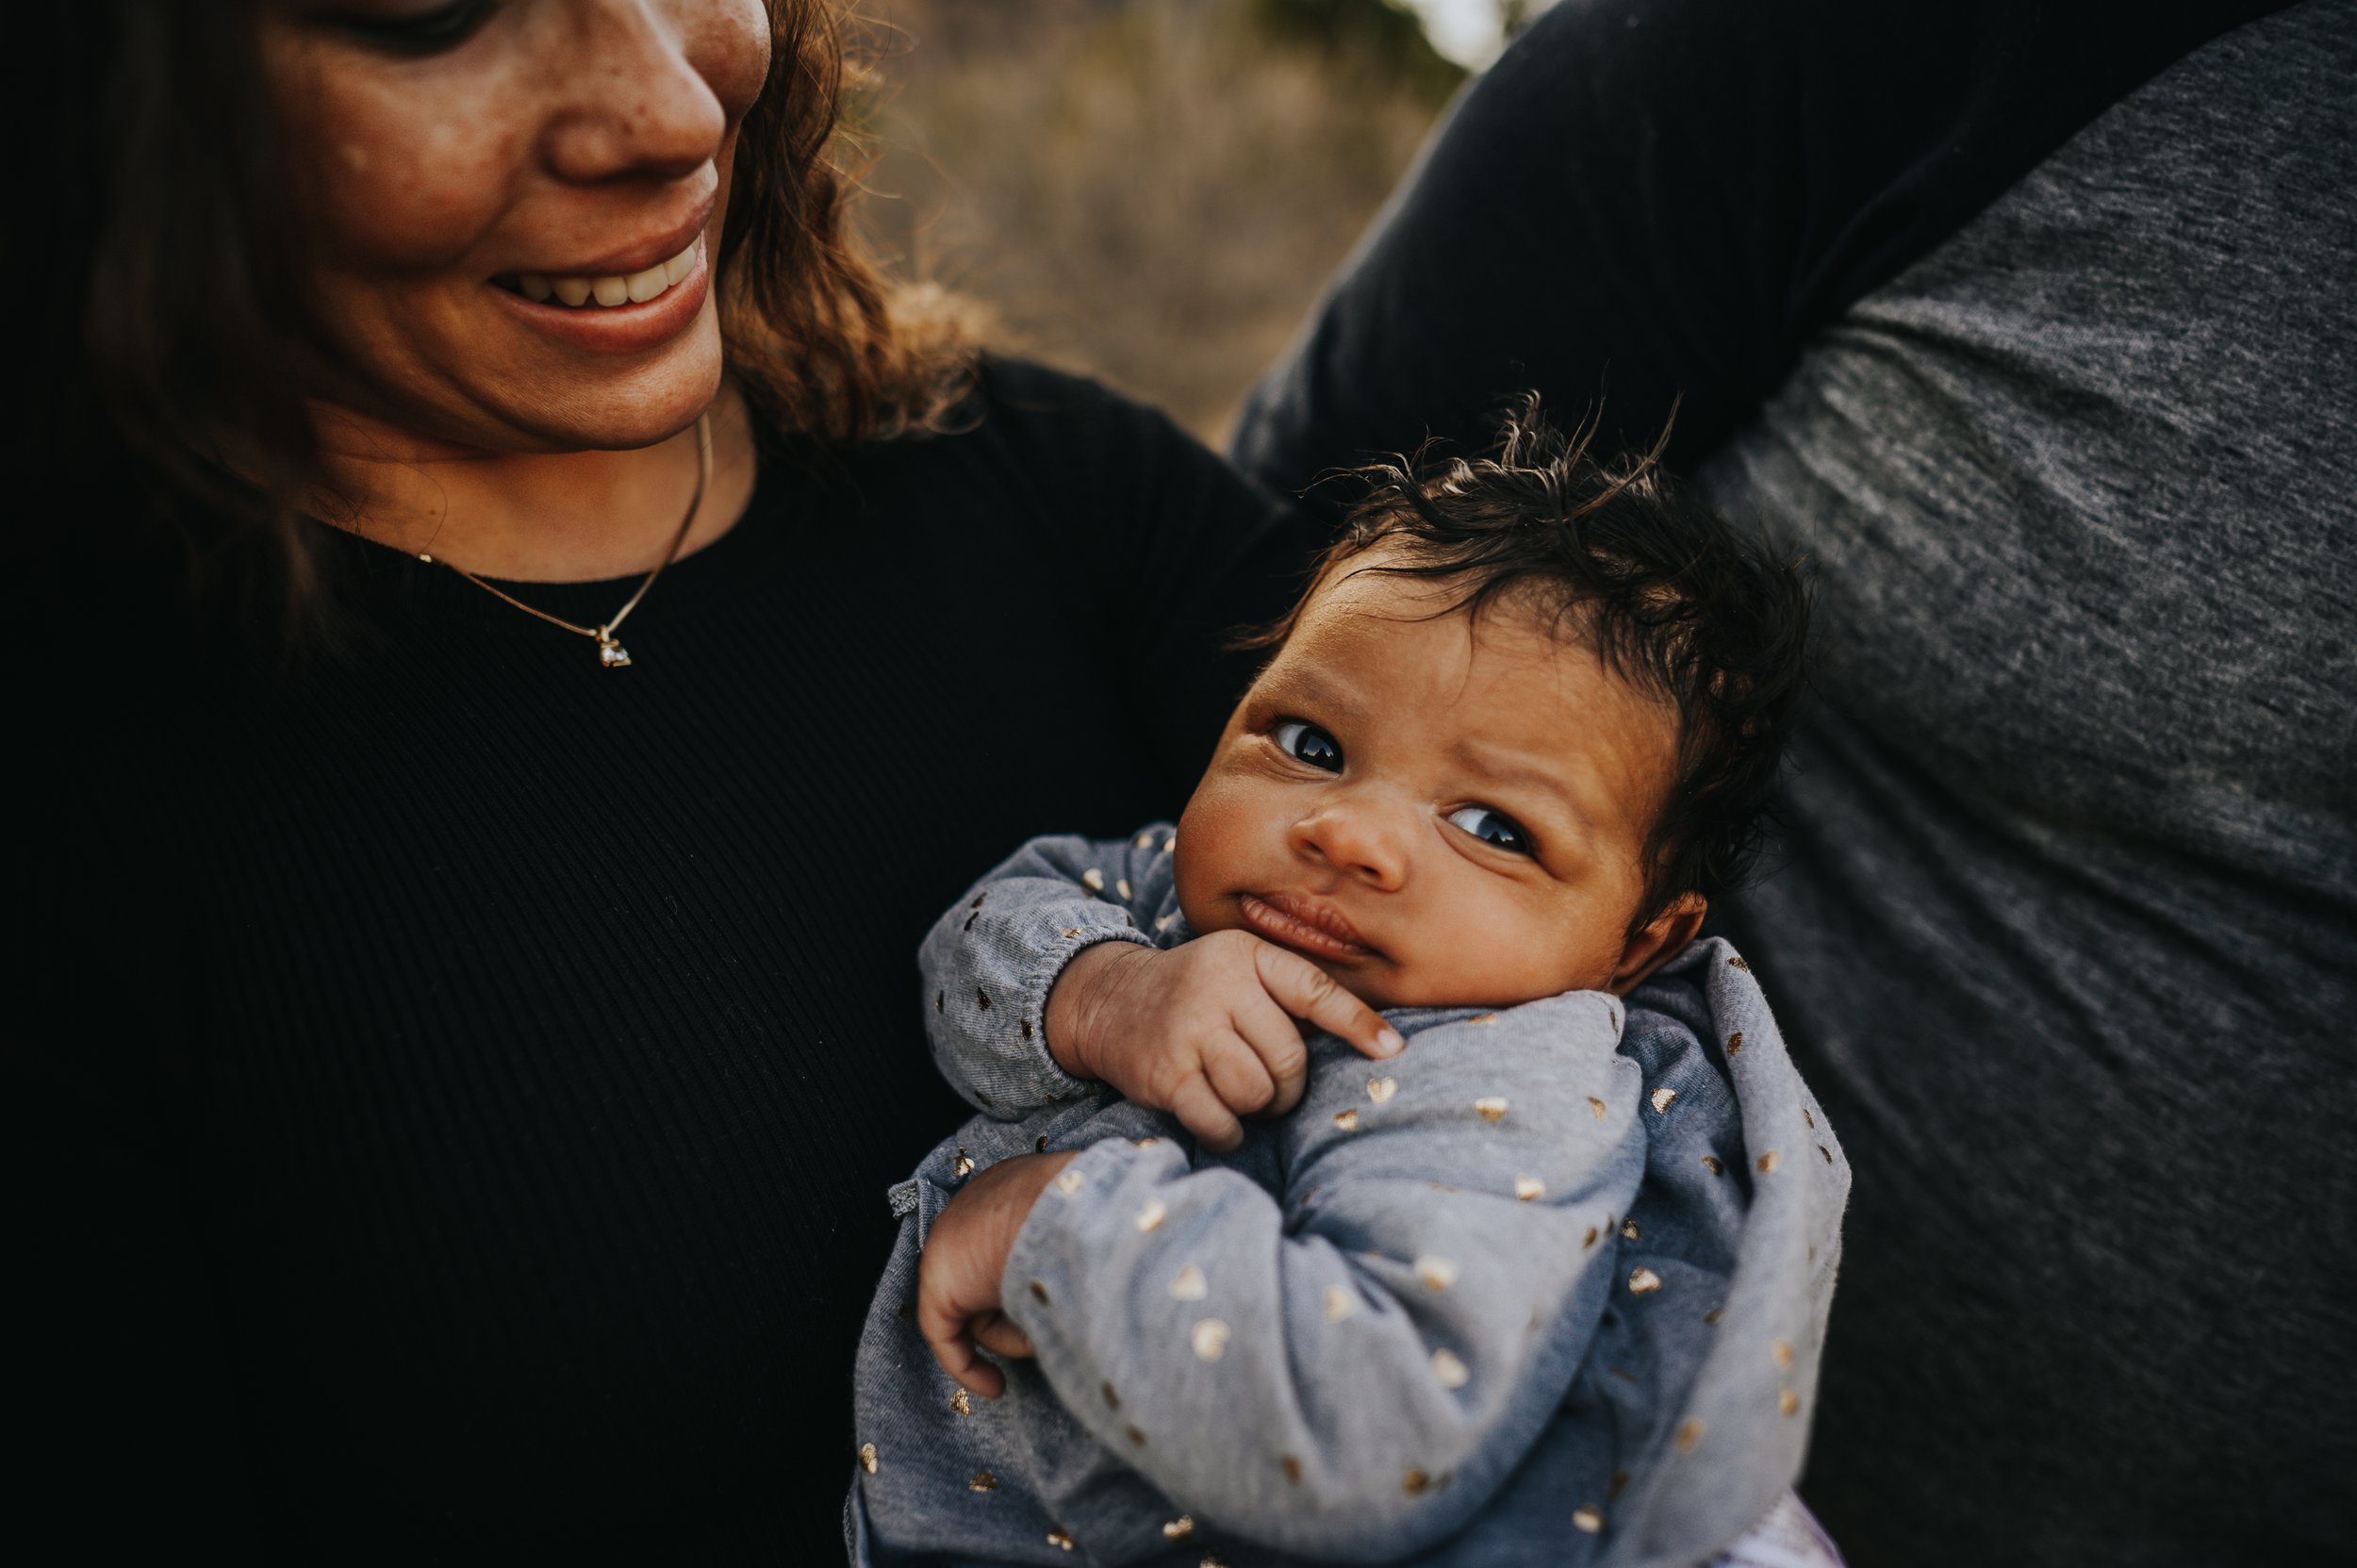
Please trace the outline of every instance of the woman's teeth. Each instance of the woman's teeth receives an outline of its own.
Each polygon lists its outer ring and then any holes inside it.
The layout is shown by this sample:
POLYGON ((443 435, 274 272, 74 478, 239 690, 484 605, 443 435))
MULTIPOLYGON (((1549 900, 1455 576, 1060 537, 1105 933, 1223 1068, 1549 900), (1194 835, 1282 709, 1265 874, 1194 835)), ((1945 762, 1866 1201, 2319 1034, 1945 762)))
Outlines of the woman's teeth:
POLYGON ((683 279, 693 270, 703 239, 701 235, 677 256, 630 275, 560 276, 528 273, 517 275, 514 288, 536 304, 554 299, 568 306, 581 306, 590 302, 607 307, 651 301, 683 279))

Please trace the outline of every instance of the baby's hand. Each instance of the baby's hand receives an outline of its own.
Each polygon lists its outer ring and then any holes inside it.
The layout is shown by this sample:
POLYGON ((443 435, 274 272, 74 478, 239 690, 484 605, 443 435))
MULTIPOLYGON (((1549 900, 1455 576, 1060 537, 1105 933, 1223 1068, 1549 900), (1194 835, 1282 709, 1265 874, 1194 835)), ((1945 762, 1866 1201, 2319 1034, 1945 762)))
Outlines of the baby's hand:
POLYGON ((1283 1113, 1298 1102, 1306 1081, 1307 1053, 1295 1017, 1341 1037, 1374 1059, 1392 1057, 1404 1042, 1374 1011, 1307 960, 1244 932, 1213 933, 1166 951, 1125 942, 1104 942, 1084 949, 1068 964, 1049 994, 1045 1021, 1048 1051, 1069 1074, 1104 1081, 1135 1103, 1173 1113, 1210 1150, 1232 1150, 1242 1140, 1241 1114, 1283 1113))
POLYGON ((1030 1209, 1047 1183, 1076 1153, 1013 1156, 974 1176, 944 1207, 929 1231, 921 1259, 915 1320, 937 1361, 955 1380, 975 1394, 996 1399, 1004 1390, 1003 1375, 978 1355, 978 1347, 1004 1357, 1028 1357, 1034 1353, 1026 1334, 1002 1313, 1000 1283, 1009 1254, 1030 1209))

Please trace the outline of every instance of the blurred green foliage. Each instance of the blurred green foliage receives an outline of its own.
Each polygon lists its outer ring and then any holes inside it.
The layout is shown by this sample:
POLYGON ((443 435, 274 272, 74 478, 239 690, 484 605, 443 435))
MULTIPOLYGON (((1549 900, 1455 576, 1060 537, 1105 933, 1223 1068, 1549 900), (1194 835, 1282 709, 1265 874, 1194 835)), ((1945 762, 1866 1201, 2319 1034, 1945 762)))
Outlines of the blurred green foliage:
POLYGON ((875 19, 873 81, 855 111, 877 154, 860 220, 870 243, 901 278, 938 282, 979 300, 1001 322, 1000 344, 1092 373, 1164 407, 1208 440, 1218 440, 1246 388, 1276 356, 1403 171, 1463 70, 1433 52, 1414 16, 1385 0, 866 0, 875 19))
POLYGON ((1344 61, 1380 73, 1424 94, 1437 105, 1450 96, 1468 75, 1464 67, 1440 54, 1432 45, 1418 16, 1393 0, 1236 0, 1244 21, 1274 41, 1315 45, 1344 61))

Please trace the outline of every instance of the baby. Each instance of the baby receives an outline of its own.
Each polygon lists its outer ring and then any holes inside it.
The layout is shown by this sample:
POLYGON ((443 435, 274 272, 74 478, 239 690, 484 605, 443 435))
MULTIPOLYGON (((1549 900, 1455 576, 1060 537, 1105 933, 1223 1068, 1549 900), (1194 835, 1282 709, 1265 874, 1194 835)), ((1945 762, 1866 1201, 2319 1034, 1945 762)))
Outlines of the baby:
POLYGON ((1294 612, 1256 640, 1270 652, 1178 823, 1113 842, 1038 839, 971 889, 923 947, 926 1020, 941 1070, 982 1112, 891 1195, 905 1225, 864 1335, 855 1379, 861 1451, 846 1525, 856 1563, 1699 1563, 1765 1522, 1806 1549, 1813 1535, 1786 1491, 1801 1466, 1849 1173, 1740 956, 1698 933, 1707 898, 1745 871, 1798 684, 1805 597, 1792 570, 1673 492, 1647 457, 1607 471, 1530 406, 1482 460, 1381 467, 1294 612))

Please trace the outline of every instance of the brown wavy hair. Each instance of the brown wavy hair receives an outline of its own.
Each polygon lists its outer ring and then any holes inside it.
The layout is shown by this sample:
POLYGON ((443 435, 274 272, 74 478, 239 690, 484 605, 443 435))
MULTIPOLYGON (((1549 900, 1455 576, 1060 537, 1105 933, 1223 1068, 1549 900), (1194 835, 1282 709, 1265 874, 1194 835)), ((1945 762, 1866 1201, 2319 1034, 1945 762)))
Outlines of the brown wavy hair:
MULTIPOLYGON (((46 250, 40 355, 50 393, 29 431, 33 457, 70 468, 96 489, 47 530, 24 513, 9 526, 9 548, 63 544, 72 566, 138 574, 251 625, 257 616, 294 630, 315 609, 317 525, 302 514, 303 498, 331 492, 303 395, 321 354, 303 312, 301 225, 285 194, 253 6, 212 0, 102 0, 41 9, 57 35, 42 59, 59 155, 42 166, 57 242, 46 250)), ((844 13, 830 0, 767 0, 773 41, 768 80, 739 131, 719 257, 718 308, 728 365, 766 439, 831 449, 936 429, 970 388, 973 355, 960 309, 933 294, 895 295, 857 245, 847 213, 852 151, 839 114, 850 79, 844 13)))

